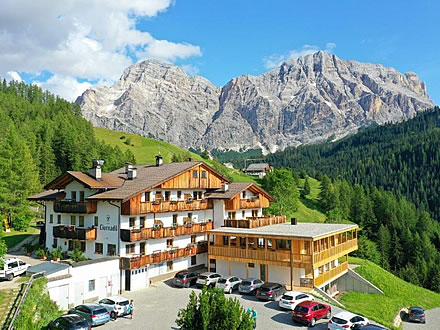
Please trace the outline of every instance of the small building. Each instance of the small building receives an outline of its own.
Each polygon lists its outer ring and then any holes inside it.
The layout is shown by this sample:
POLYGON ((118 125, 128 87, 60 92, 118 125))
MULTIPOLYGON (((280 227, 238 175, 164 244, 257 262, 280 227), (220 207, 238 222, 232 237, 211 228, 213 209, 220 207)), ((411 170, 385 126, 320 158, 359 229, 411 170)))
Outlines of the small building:
POLYGON ((272 170, 271 166, 267 163, 253 163, 255 164, 251 164, 245 169, 245 173, 249 175, 256 176, 260 177, 258 178, 263 178, 266 174, 272 171, 272 170))
POLYGON ((234 169, 234 167, 232 163, 227 162, 222 164, 224 165, 224 166, 230 169, 234 169))
POLYGON ((358 248, 357 237, 358 226, 354 224, 347 224, 287 223, 273 216, 270 221, 262 221, 258 219, 238 220, 231 220, 225 221, 225 226, 208 231, 209 246, 208 250, 209 264, 209 270, 218 272, 225 275, 233 275, 245 278, 250 277, 258 278, 264 281, 277 282, 292 287, 312 288, 316 287, 326 291, 329 287, 335 287, 337 279, 348 272, 348 254, 358 248))

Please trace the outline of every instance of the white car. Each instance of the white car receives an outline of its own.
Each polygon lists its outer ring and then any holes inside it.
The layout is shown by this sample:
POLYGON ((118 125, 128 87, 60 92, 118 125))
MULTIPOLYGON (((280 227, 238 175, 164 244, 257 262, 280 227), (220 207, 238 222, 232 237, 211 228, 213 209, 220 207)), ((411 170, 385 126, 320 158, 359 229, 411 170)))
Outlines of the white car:
POLYGON ((355 324, 366 325, 370 324, 368 319, 364 317, 350 312, 345 311, 339 313, 335 315, 329 320, 328 325, 328 330, 342 330, 349 329, 355 324))
POLYGON ((208 288, 212 288, 214 287, 221 276, 220 274, 211 272, 205 272, 201 274, 200 274, 196 282, 196 286, 199 288, 203 287, 205 284, 208 288))
POLYGON ((314 301, 314 297, 305 293, 297 291, 286 291, 279 301, 279 307, 283 309, 287 309, 292 310, 296 307, 296 305, 304 301, 314 301))
POLYGON ((239 278, 235 276, 231 276, 229 277, 221 278, 217 281, 216 286, 217 288, 222 289, 223 289, 225 293, 232 293, 233 290, 237 290, 242 280, 239 278))
POLYGON ((8 281, 12 281, 14 277, 25 273, 30 266, 31 265, 26 263, 20 259, 16 258, 7 258, 3 260, 3 268, 0 269, 0 279, 7 279, 8 281))
POLYGON ((102 306, 110 313, 110 318, 114 319, 119 316, 126 315, 127 313, 127 309, 129 304, 129 300, 126 298, 119 296, 113 296, 107 298, 101 299, 98 303, 102 306))

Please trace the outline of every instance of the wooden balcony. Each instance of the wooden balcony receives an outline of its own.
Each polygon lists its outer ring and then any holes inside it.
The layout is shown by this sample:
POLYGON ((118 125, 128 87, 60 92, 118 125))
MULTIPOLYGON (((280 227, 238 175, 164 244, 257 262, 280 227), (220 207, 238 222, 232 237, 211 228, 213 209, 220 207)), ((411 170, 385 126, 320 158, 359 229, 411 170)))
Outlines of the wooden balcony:
POLYGON ((184 257, 191 256, 198 254, 207 252, 207 244, 205 241, 203 244, 191 245, 185 248, 176 249, 172 249, 167 251, 159 251, 155 253, 148 255, 141 256, 137 256, 130 258, 124 257, 120 259, 120 268, 125 270, 136 269, 151 264, 159 263, 173 260, 184 257))
POLYGON ((79 240, 93 241, 96 240, 97 232, 96 228, 80 228, 73 226, 58 225, 53 227, 53 238, 61 238, 79 240))
POLYGON ((260 208, 261 206, 260 199, 256 198, 257 199, 241 199, 240 202, 240 208, 243 209, 249 209, 260 208))
POLYGON ((287 250, 275 250, 260 248, 247 248, 220 246, 211 245, 208 249, 209 258, 240 262, 255 263, 259 263, 263 262, 269 264, 285 266, 290 266, 291 262, 297 264, 307 264, 311 265, 313 256, 305 254, 294 254, 287 250))
POLYGON ((286 217, 284 216, 268 216, 266 217, 249 217, 245 219, 237 220, 229 220, 231 219, 224 220, 224 226, 226 227, 243 228, 255 228, 264 226, 277 224, 281 224, 286 222, 286 217))
POLYGON ((188 235, 206 232, 209 230, 213 229, 213 222, 205 222, 201 223, 193 223, 175 227, 160 227, 156 228, 129 229, 121 229, 121 240, 125 242, 133 242, 151 239, 162 238, 168 238, 180 236, 184 235, 188 235))
POLYGON ((97 202, 95 201, 85 201, 79 202, 71 200, 63 200, 59 201, 55 201, 54 204, 54 212, 59 213, 82 213, 87 214, 96 213, 97 211, 97 202))
POLYGON ((329 248, 323 251, 314 253, 313 257, 314 269, 333 260, 354 251, 358 248, 357 237, 352 239, 345 242, 329 248))
POLYGON ((124 215, 155 213, 173 212, 184 211, 190 211, 211 209, 213 208, 213 204, 212 200, 205 199, 203 200, 197 200, 187 199, 183 201, 165 201, 159 200, 152 202, 140 202, 134 199, 123 203, 121 213, 124 215))
POLYGON ((348 263, 347 261, 341 264, 340 264, 334 268, 322 274, 321 274, 314 279, 314 286, 319 287, 328 282, 332 280, 337 278, 340 275, 348 270, 348 263))

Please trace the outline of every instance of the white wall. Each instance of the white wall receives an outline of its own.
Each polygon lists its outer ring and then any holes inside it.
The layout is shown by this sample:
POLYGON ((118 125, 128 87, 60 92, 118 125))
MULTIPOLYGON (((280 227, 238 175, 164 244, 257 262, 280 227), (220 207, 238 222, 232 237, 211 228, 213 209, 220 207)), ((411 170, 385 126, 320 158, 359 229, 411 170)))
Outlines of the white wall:
POLYGON ((237 276, 239 277, 244 278, 246 277, 246 263, 238 262, 231 262, 231 274, 228 275, 232 275, 237 276))
POLYGON ((222 200, 213 200, 213 217, 214 221, 213 225, 214 229, 220 227, 224 225, 224 221, 226 218, 224 201, 222 200))
POLYGON ((217 259, 216 262, 216 272, 222 275, 222 276, 226 276, 229 275, 228 261, 220 260, 217 259))
POLYGON ((254 264, 254 268, 248 267, 248 277, 251 278, 260 278, 260 264, 254 264))
POLYGON ((286 267, 273 265, 269 265, 268 268, 268 281, 273 282, 275 282, 283 284, 290 284, 290 267, 286 267))

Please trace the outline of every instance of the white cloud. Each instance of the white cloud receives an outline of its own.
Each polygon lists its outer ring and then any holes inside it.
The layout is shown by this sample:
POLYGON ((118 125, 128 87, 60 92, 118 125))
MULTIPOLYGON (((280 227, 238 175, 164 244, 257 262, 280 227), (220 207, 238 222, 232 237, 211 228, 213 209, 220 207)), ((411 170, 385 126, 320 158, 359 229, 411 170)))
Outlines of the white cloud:
POLYGON ((198 74, 199 73, 199 69, 196 65, 190 64, 185 64, 180 66, 182 67, 182 68, 188 75, 193 76, 198 74))
MULTIPOLYGON (((286 54, 278 55, 277 54, 268 56, 263 59, 265 69, 271 69, 277 67, 287 60, 296 59, 300 57, 305 55, 312 54, 320 50, 322 50, 318 46, 306 44, 299 49, 290 50, 286 54)), ((324 50, 327 52, 332 53, 336 47, 336 43, 328 42, 324 50)))
POLYGON ((21 76, 16 72, 14 71, 8 71, 7 74, 11 79, 16 81, 21 82, 22 80, 21 76))
POLYGON ((43 82, 34 82, 38 85, 44 89, 48 89, 53 93, 62 97, 69 101, 73 101, 87 89, 93 86, 87 82, 78 82, 75 78, 67 76, 58 75, 54 75, 47 80, 43 82))
POLYGON ((138 30, 136 25, 139 19, 155 16, 167 10, 172 4, 172 0, 132 0, 128 1, 112 0, 65 0, 61 1, 45 0, 36 1, 20 0, 1 0, 0 8, 0 75, 4 76, 9 72, 22 72, 37 75, 44 70, 53 74, 52 83, 41 83, 42 87, 49 86, 55 91, 53 83, 69 82, 76 81, 75 87, 85 85, 77 79, 86 79, 90 81, 103 81, 112 82, 119 78, 124 69, 133 63, 133 55, 138 57, 134 60, 153 58, 170 62, 195 56, 201 56, 200 46, 164 40, 156 40, 150 33, 138 30))

